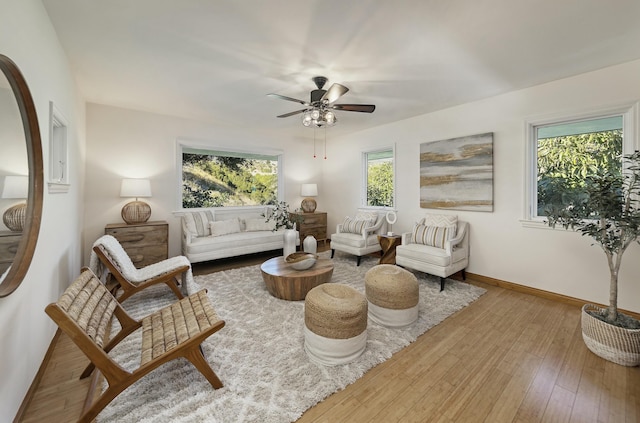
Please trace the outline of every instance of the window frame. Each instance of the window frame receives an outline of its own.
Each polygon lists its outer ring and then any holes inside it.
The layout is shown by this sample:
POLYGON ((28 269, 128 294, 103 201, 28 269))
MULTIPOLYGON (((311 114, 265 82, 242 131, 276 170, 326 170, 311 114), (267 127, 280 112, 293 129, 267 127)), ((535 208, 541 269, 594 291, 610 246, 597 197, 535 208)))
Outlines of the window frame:
POLYGON ((595 119, 614 116, 622 116, 623 122, 623 136, 622 155, 630 154, 638 149, 638 128, 640 128, 639 102, 634 102, 581 111, 562 113, 532 118, 525 120, 525 137, 526 141, 525 158, 525 179, 523 213, 522 224, 526 227, 544 228, 551 229, 546 222, 546 217, 537 215, 537 194, 538 188, 537 183, 538 167, 536 127, 559 124, 575 121, 595 119))
POLYGON ((393 145, 362 151, 361 155, 362 159, 361 166, 361 180, 360 207, 363 208, 375 210, 396 210, 396 191, 397 193, 396 184, 397 177, 396 168, 396 148, 395 143, 393 145), (367 204, 368 178, 368 154, 384 152, 386 151, 391 151, 393 163, 392 162, 393 181, 392 185, 393 189, 392 200, 394 205, 390 206, 371 206, 367 204))
MULTIPOLYGON (((226 145, 218 145, 211 143, 203 143, 190 140, 178 139, 176 143, 176 176, 177 180, 176 189, 177 194, 176 199, 177 211, 195 211, 204 209, 202 208, 184 208, 182 198, 182 183, 183 179, 182 170, 182 165, 183 153, 185 149, 193 149, 223 152, 245 154, 253 154, 277 156, 278 167, 277 198, 278 202, 284 201, 284 150, 267 148, 254 148, 250 147, 242 148, 232 148, 226 145)), ((259 207, 259 204, 254 206, 226 206, 218 207, 221 209, 237 209, 245 207, 259 207)))

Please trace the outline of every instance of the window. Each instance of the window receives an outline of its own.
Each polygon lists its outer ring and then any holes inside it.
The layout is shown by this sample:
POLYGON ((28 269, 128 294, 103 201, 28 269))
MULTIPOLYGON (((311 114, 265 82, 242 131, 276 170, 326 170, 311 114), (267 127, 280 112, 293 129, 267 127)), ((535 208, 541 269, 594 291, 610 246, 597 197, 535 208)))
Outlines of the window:
POLYGON ((392 147, 387 149, 367 152, 363 152, 363 166, 364 180, 363 205, 370 207, 394 207, 394 151, 392 147))
POLYGON ((276 204, 279 200, 281 173, 281 155, 246 152, 238 152, 193 148, 181 145, 181 196, 182 208, 245 206, 276 204))
POLYGON ((633 150, 632 141, 634 107, 609 111, 585 117, 560 119, 528 124, 528 138, 530 157, 529 163, 530 167, 528 205, 528 219, 533 220, 543 220, 549 210, 568 204, 580 196, 583 188, 589 183, 590 178, 603 171, 622 172, 621 159, 622 155, 633 150))
POLYGON ((50 155, 48 188, 50 193, 66 193, 69 189, 69 170, 67 144, 67 121, 56 107, 53 102, 50 102, 50 123, 49 146, 50 155))

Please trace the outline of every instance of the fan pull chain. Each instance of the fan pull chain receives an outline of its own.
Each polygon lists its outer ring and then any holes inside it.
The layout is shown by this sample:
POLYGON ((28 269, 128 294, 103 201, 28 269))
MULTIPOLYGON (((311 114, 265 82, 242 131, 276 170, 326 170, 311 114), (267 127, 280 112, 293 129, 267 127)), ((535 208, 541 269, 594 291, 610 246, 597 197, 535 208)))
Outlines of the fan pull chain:
POLYGON ((325 125, 324 136, 324 157, 325 161, 327 159, 326 152, 326 127, 325 125))
POLYGON ((314 126, 314 136, 313 153, 313 157, 315 160, 316 156, 316 128, 314 126))

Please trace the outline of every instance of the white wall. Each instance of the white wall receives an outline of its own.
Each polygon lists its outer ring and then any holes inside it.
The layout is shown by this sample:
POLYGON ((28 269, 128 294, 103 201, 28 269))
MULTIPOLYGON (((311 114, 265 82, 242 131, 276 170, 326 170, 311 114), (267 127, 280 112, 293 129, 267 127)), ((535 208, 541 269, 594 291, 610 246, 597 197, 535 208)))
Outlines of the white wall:
POLYGON ((285 185, 285 199, 292 210, 300 206, 300 183, 315 182, 320 178, 323 160, 312 158, 312 144, 293 135, 288 138, 262 131, 252 132, 238 128, 224 128, 190 120, 94 104, 88 104, 87 109, 87 182, 84 247, 85 263, 88 263, 91 246, 98 237, 104 234, 104 226, 109 223, 122 223, 120 212, 124 204, 132 200, 119 197, 121 178, 126 177, 151 179, 152 197, 143 199, 151 206, 152 214, 149 220, 167 220, 170 228, 169 243, 170 256, 180 254, 181 243, 180 232, 180 220, 171 213, 178 209, 179 199, 178 185, 179 177, 176 167, 176 146, 178 138, 213 147, 243 150, 271 148, 284 151, 285 185))
MULTIPOLYGON (((396 144, 397 199, 398 221, 394 227, 395 232, 407 231, 426 212, 456 213, 460 219, 470 222, 471 257, 468 272, 608 305, 609 272, 604 254, 597 246, 591 246, 591 240, 561 229, 555 230, 522 227, 521 220, 524 216, 525 154, 525 120, 554 113, 580 112, 589 108, 597 108, 640 100, 640 60, 629 63, 413 118, 331 141, 331 148, 340 148, 341 152, 325 162, 322 185, 326 193, 322 203, 328 205, 330 233, 335 232, 335 225, 359 205, 361 172, 359 164, 361 151, 396 144), (421 209, 419 203, 419 147, 421 143, 487 132, 494 133, 494 209, 493 213, 458 211, 442 211, 421 209)), ((634 243, 625 254, 620 275, 619 307, 640 313, 640 247, 634 243)), ((633 143, 638 149, 638 139, 633 143)))
POLYGON ((32 93, 42 136, 45 175, 48 175, 49 102, 53 101, 68 121, 71 189, 68 194, 49 194, 45 185, 43 215, 39 238, 31 267, 19 288, 9 296, 0 299, 0 378, 0 422, 12 421, 42 361, 56 328, 44 311, 45 306, 57 299, 72 277, 77 274, 81 265, 80 238, 83 225, 82 218, 84 155, 84 107, 76 92, 76 88, 66 58, 44 8, 39 0, 26 0, 14 1, 0 0, 0 52, 10 58, 18 65, 32 93))

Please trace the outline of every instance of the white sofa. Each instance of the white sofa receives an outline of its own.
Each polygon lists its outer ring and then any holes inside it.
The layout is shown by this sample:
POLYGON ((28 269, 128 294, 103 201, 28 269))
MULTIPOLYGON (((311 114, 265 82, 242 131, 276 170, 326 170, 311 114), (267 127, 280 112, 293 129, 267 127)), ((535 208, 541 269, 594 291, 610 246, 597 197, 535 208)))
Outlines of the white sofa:
MULTIPOLYGON (((258 206, 256 207, 244 207, 210 208, 180 212, 182 224, 182 254, 188 258, 191 263, 220 259, 248 254, 282 249, 284 244, 284 229, 274 230, 274 222, 265 222, 265 217, 261 214, 270 215, 272 208, 268 206, 258 206)), ((299 237, 296 233, 296 244, 299 245, 299 237)))

